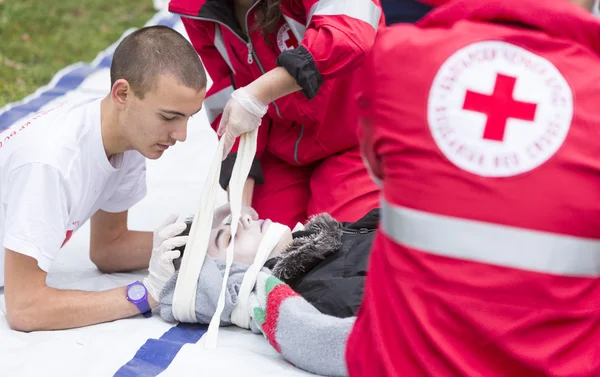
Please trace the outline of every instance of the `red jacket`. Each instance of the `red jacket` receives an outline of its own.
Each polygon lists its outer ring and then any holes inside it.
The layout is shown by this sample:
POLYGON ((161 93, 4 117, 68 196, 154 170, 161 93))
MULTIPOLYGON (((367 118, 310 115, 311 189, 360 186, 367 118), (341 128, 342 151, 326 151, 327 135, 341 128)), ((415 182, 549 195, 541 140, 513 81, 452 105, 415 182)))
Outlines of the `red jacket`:
POLYGON ((565 0, 455 0, 432 11, 416 25, 396 25, 381 32, 364 69, 371 67, 361 105, 364 112, 361 144, 374 174, 383 180, 381 231, 374 242, 362 305, 346 351, 350 376, 473 377, 600 377, 600 153, 598 125, 600 121, 600 20, 565 0))
POLYGON ((277 100, 270 105, 259 132, 257 158, 266 150, 292 165, 306 165, 341 151, 358 145, 355 107, 350 105, 354 99, 353 80, 374 42, 377 29, 386 24, 378 0, 355 0, 351 2, 323 0, 282 0, 281 5, 283 16, 266 43, 260 30, 252 31, 255 20, 255 10, 264 4, 258 0, 247 14, 247 28, 250 32, 250 41, 246 40, 237 23, 230 2, 221 0, 171 0, 169 7, 170 11, 181 15, 190 39, 200 56, 213 82, 207 94, 205 105, 212 127, 216 129, 220 121, 220 115, 233 90, 247 85, 264 73, 282 65, 296 78, 303 90, 277 100))

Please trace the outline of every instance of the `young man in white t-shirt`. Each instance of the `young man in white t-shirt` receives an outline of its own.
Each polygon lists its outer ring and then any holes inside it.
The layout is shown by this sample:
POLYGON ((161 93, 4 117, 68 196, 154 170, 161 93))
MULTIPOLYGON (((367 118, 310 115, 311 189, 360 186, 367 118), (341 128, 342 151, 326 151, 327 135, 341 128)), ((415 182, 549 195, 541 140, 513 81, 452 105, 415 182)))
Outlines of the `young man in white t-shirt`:
POLYGON ((185 239, 176 237, 186 225, 172 217, 154 233, 129 230, 127 226, 128 209, 146 195, 145 158, 158 159, 169 146, 186 140, 188 118, 200 110, 205 96, 206 74, 197 53, 185 38, 171 28, 154 26, 140 29, 123 39, 115 51, 111 68, 111 92, 104 98, 58 104, 0 133, 0 287, 4 286, 8 324, 15 330, 28 331, 73 328, 127 317, 141 313, 150 314, 164 285, 174 274, 173 261, 180 254, 174 248, 185 243, 185 239), (141 282, 133 282, 128 286, 101 292, 90 292, 54 289, 46 285, 46 275, 61 248, 76 230, 91 217, 90 258, 102 272, 128 271, 149 268, 149 275, 141 282))

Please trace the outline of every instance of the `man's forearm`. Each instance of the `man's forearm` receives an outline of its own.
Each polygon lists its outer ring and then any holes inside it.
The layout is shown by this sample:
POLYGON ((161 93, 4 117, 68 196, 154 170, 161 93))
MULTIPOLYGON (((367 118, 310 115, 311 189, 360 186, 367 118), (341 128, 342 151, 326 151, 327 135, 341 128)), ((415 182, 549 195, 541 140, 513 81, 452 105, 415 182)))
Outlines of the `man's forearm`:
POLYGON ((135 231, 129 230, 113 241, 102 245, 102 249, 94 251, 92 260, 98 267, 102 271, 106 273, 131 271, 148 268, 152 250, 152 243, 153 233, 149 232, 135 231))
MULTIPOLYGON (((7 306, 11 327, 17 330, 24 331, 58 330, 81 327, 129 317, 140 313, 137 307, 126 299, 126 288, 122 287, 102 292, 92 292, 69 290, 60 290, 45 286, 39 293, 35 299, 28 300, 28 307, 22 307, 15 313, 11 313, 11 307, 7 306)), ((149 295, 149 303, 152 308, 157 306, 157 302, 149 295)))

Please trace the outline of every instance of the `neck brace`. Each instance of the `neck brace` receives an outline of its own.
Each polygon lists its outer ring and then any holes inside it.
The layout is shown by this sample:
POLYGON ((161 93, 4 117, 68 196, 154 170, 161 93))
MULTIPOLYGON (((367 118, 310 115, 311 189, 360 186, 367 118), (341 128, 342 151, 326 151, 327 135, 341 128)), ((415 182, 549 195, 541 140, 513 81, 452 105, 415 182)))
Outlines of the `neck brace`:
MULTIPOLYGON (((176 284, 173 299, 173 314, 175 319, 181 322, 196 322, 195 311, 195 300, 198 278, 207 254, 207 250, 213 219, 217 194, 219 189, 218 180, 220 174, 224 143, 224 139, 220 139, 209 173, 204 185, 199 208, 195 216, 189 235, 176 284)), ((256 152, 258 128, 241 136, 237 155, 229 185, 230 191, 231 221, 231 240, 226 253, 226 266, 221 290, 215 313, 211 319, 206 336, 206 348, 215 348, 217 344, 217 338, 220 319, 224 306, 225 295, 235 247, 235 237, 241 213, 243 188, 256 152)), ((232 322, 241 327, 248 328, 250 319, 247 313, 247 302, 251 291, 255 284, 257 274, 263 266, 272 250, 279 241, 285 230, 284 226, 273 223, 269 227, 261 243, 253 264, 245 274, 238 298, 238 303, 232 315, 232 322)))

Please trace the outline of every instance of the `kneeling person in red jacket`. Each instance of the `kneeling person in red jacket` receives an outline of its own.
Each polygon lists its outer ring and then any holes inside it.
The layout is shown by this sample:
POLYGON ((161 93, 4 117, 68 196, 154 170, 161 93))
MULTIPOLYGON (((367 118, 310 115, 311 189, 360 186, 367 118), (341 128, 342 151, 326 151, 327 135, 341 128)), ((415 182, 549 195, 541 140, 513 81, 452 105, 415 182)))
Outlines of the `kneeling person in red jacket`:
POLYGON ((374 42, 376 33, 386 23, 378 0, 331 1, 319 0, 266 0, 262 1, 172 0, 169 6, 170 11, 181 15, 183 23, 213 82, 207 93, 205 105, 211 126, 227 139, 226 152, 233 146, 234 153, 224 159, 220 184, 227 190, 237 150, 236 137, 259 127, 257 151, 244 191, 244 205, 253 207, 262 218, 269 218, 292 227, 316 213, 327 212, 339 221, 355 221, 377 205, 377 188, 369 178, 359 152, 357 113, 354 103, 354 80, 374 42))
POLYGON ((362 149, 371 171, 382 183, 381 222, 369 263, 363 302, 346 351, 349 373, 351 377, 406 376, 417 377, 600 376, 600 315, 600 220, 597 207, 600 202, 600 163, 597 134, 600 69, 600 21, 588 12, 594 2, 522 0, 456 0, 436 8, 415 25, 396 25, 380 33, 371 56, 367 87, 362 96, 362 149))

